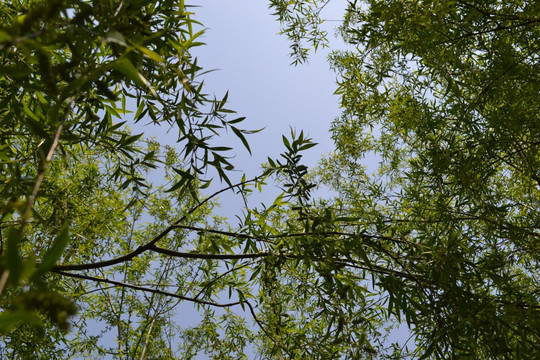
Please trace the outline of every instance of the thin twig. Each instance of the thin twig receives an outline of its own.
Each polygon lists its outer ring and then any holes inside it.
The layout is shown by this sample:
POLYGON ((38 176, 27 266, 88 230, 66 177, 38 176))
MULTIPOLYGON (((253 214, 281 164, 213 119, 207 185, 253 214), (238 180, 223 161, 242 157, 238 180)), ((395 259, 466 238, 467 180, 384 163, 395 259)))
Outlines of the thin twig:
POLYGON ((268 256, 271 253, 267 252, 262 252, 247 254, 210 254, 196 253, 180 252, 163 248, 157 246, 153 246, 150 250, 163 254, 175 257, 184 258, 204 259, 223 260, 248 259, 259 258, 268 256))
MULTIPOLYGON (((52 143, 45 158, 42 162, 40 168, 37 178, 31 193, 28 197, 22 219, 21 220, 21 224, 19 230, 19 236, 22 237, 23 232, 26 225, 30 220, 33 206, 38 193, 42 183, 45 177, 48 167, 51 161, 57 147, 59 143, 59 139, 63 128, 63 124, 66 118, 69 111, 66 110, 63 118, 60 122, 55 133, 52 143)), ((69 109, 74 98, 71 98, 67 108, 69 109)))
POLYGON ((100 278, 92 276, 73 273, 57 270, 53 270, 51 271, 60 275, 92 281, 110 284, 121 287, 126 288, 162 295, 196 303, 202 305, 207 305, 211 306, 224 308, 239 305, 248 301, 240 301, 228 303, 218 303, 195 299, 190 297, 185 296, 160 290, 126 283, 104 278, 100 278))

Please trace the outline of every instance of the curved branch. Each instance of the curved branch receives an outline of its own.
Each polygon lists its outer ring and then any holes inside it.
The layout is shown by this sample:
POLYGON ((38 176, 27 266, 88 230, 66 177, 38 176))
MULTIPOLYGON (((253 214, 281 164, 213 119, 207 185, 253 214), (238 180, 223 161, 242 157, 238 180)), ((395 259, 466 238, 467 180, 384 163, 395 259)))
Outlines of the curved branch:
MULTIPOLYGON (((25 226, 30 222, 32 215, 32 208, 48 169, 54 155, 59 144, 61 134, 63 129, 64 123, 68 117, 69 111, 76 96, 72 96, 68 101, 67 107, 61 119, 59 119, 59 124, 56 130, 50 146, 45 157, 41 160, 40 168, 30 195, 27 198, 24 211, 22 216, 21 223, 19 230, 19 236, 22 237, 25 226)), ((38 147, 38 148, 45 142, 44 138, 38 147)), ((59 107, 62 105, 55 105, 59 107)))
POLYGON ((157 242, 163 238, 173 230, 179 227, 180 223, 184 221, 189 216, 206 203, 220 194, 236 187, 238 187, 257 180, 261 177, 259 176, 252 179, 228 186, 210 195, 191 209, 188 212, 150 241, 144 245, 140 246, 133 251, 125 255, 115 258, 103 261, 93 263, 66 265, 57 265, 52 268, 52 271, 81 270, 85 270, 101 268, 119 264, 130 260, 151 249, 157 242))
POLYGON ((271 340, 275 342, 275 339, 267 332, 262 323, 258 318, 256 314, 255 309, 249 301, 244 300, 228 303, 218 303, 201 300, 172 293, 155 289, 125 283, 113 280, 78 274, 71 273, 57 270, 52 271, 60 275, 77 278, 85 280, 93 281, 110 284, 116 286, 134 289, 135 290, 143 291, 161 295, 168 296, 195 303, 202 305, 207 305, 216 307, 225 308, 240 305, 243 309, 245 304, 249 309, 249 310, 255 321, 260 328, 271 340))
POLYGON ((78 274, 57 270, 51 270, 55 273, 65 276, 103 283, 111 284, 117 286, 162 295, 180 299, 203 305, 206 305, 224 308, 233 306, 240 305, 247 302, 246 300, 242 301, 238 301, 229 303, 218 303, 201 300, 177 294, 160 290, 121 282, 114 280, 86 275, 78 274))
MULTIPOLYGON (((289 238, 318 235, 321 236, 347 236, 349 237, 358 236, 364 239, 375 240, 385 240, 397 243, 419 246, 420 244, 386 236, 378 235, 369 235, 364 233, 358 234, 336 231, 322 231, 320 232, 287 233, 276 235, 271 235, 266 238, 271 239, 289 238)), ((186 225, 181 225, 179 224, 174 227, 183 229, 216 234, 233 237, 240 239, 247 239, 264 242, 268 242, 269 240, 246 234, 221 230, 209 229, 186 225)))
POLYGON ((172 250, 159 247, 154 245, 150 249, 150 250, 163 254, 175 257, 182 258, 207 259, 222 260, 249 259, 265 257, 269 255, 269 252, 261 252, 249 254, 210 254, 194 253, 180 252, 172 250))

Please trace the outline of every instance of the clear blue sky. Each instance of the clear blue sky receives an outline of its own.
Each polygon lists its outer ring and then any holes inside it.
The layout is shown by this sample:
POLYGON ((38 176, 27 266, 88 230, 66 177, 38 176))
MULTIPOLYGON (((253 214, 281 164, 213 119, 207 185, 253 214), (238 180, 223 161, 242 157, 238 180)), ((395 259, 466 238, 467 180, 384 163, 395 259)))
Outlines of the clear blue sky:
MULTIPOLYGON (((254 174, 260 163, 265 161, 268 156, 277 157, 282 150, 281 135, 290 133, 289 127, 306 132, 320 145, 305 155, 308 165, 315 165, 321 154, 331 151, 333 145, 328 130, 333 119, 339 115, 338 97, 333 95, 336 76, 329 68, 326 58, 328 52, 326 49, 311 56, 309 63, 295 67, 290 65, 289 44, 285 36, 279 35, 279 24, 268 8, 268 1, 238 0, 227 1, 198 1, 201 7, 194 9, 196 18, 208 29, 203 39, 206 44, 195 51, 201 65, 207 69, 219 69, 206 77, 207 91, 213 91, 219 96, 229 91, 229 108, 237 111, 239 116, 246 116, 245 128, 265 128, 264 132, 251 136, 248 140, 252 149, 252 157, 240 148, 237 154, 237 162, 245 173, 254 174)), ((332 7, 325 8, 326 15, 340 18, 338 9, 344 9, 345 1, 334 1, 332 7)), ((331 32, 330 38, 334 38, 331 32)))

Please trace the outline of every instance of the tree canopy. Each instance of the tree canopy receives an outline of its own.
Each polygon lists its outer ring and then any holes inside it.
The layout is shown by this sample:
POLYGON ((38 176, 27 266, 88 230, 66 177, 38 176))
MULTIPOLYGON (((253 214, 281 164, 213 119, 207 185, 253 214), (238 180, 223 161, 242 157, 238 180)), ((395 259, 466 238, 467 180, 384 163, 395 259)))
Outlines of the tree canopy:
MULTIPOLYGON (((335 148, 312 172, 302 163, 302 152, 316 145, 302 131, 284 135, 282 156, 267 161, 260 173, 236 181, 231 175, 233 151, 218 137, 229 130, 249 152, 249 130, 243 129, 243 119, 227 108, 227 96, 209 95, 200 77, 204 72, 192 54, 204 29, 184 1, 23 0, 4 2, 0 10, 0 194, 1 206, 0 313, 1 351, 9 358, 79 358, 350 359, 416 358, 535 359, 540 356, 540 211, 540 88, 539 69, 540 5, 534 1, 349 1, 338 31, 348 48, 331 52, 329 62, 336 73, 342 113, 330 126, 335 148), (215 214, 216 197, 226 191, 235 192, 244 209, 234 218, 226 219, 215 214), (141 122, 170 128, 178 135, 175 148, 138 133, 141 122), (272 202, 254 207, 248 197, 255 191, 264 191, 268 182, 283 190, 272 202), (198 312, 197 324, 183 324, 179 311, 198 312), (334 191, 330 195, 314 191, 319 183, 334 191), (397 341, 396 331, 410 338, 397 341)), ((307 60, 309 49, 327 45, 322 16, 326 1, 269 1, 289 40, 294 64, 307 60)))

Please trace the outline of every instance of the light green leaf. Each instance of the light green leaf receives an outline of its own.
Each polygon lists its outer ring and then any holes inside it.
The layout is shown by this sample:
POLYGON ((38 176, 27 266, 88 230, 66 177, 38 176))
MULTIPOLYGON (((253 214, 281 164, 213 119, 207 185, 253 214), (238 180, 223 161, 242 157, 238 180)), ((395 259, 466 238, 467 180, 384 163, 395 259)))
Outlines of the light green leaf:
POLYGON ((154 96, 154 97, 158 98, 158 95, 154 89, 149 83, 145 77, 140 73, 130 60, 125 57, 122 57, 113 63, 112 68, 126 75, 128 79, 132 81, 137 85, 141 87, 147 87, 154 96))
POLYGON ((6 312, 0 315, 0 333, 8 333, 8 332, 22 323, 33 326, 37 327, 41 327, 43 324, 40 318, 36 315, 28 311, 20 310, 18 311, 12 311, 6 312))
POLYGON ((165 62, 165 59, 155 52, 141 45, 135 45, 135 48, 140 51, 149 58, 157 62, 161 63, 165 62))
POLYGON ((0 43, 5 42, 13 41, 12 40, 12 38, 7 32, 0 30, 0 43))
POLYGON ((110 32, 103 38, 103 42, 108 43, 116 43, 121 45, 127 47, 128 45, 125 38, 120 32, 114 30, 110 32))

